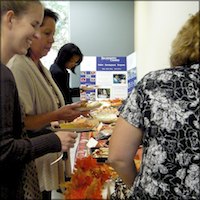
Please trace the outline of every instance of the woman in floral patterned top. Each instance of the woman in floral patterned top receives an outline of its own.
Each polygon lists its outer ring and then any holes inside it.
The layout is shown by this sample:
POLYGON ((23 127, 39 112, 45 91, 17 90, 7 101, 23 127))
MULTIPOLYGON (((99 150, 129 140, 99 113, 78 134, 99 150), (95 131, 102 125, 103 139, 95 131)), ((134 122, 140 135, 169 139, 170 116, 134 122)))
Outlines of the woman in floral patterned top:
POLYGON ((135 89, 127 99, 116 125, 114 132, 111 137, 109 149, 109 162, 118 173, 122 180, 116 183, 116 189, 112 197, 114 199, 128 199, 147 200, 152 199, 165 200, 183 200, 200 199, 200 99, 199 101, 200 94, 199 41, 199 11, 187 21, 178 34, 172 44, 172 50, 170 60, 172 68, 151 72, 144 77, 137 85, 135 89), (138 148, 142 142, 143 148, 143 156, 140 170, 137 175, 133 159, 138 148))

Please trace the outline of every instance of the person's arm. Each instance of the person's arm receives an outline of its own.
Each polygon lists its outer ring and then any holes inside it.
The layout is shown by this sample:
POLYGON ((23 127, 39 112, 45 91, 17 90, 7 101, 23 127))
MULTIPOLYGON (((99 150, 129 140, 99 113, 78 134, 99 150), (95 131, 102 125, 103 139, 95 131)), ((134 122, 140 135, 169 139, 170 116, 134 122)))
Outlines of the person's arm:
POLYGON ((0 78, 0 84, 2 87, 0 91, 0 153, 0 170, 3 174, 3 169, 10 167, 13 168, 21 166, 30 161, 34 159, 47 153, 63 151, 66 151, 75 144, 76 133, 60 131, 60 132, 46 134, 41 136, 30 139, 30 138, 21 139, 22 133, 22 126, 21 115, 18 97, 18 94, 14 80, 13 75, 7 67, 1 65, 0 72, 2 76, 0 78))
POLYGON ((4 135, 4 139, 1 136, 0 149, 0 168, 2 168, 8 166, 15 166, 23 164, 35 159, 48 153, 59 152, 61 151, 66 152, 71 148, 74 146, 76 139, 77 135, 78 134, 73 132, 59 131, 59 132, 47 134, 32 138, 16 139, 12 137, 12 133, 6 132, 5 132, 0 136, 4 135), (6 138, 5 136, 6 134, 7 136, 6 138))
POLYGON ((119 117, 109 143, 109 152, 108 163, 113 167, 124 182, 128 187, 131 187, 134 181, 137 172, 136 171, 135 165, 133 160, 138 148, 141 143, 142 137, 142 131, 139 129, 133 126, 126 121, 121 117, 119 117))
POLYGON ((1 167, 5 166, 14 165, 20 165, 21 163, 25 163, 47 153, 55 152, 59 152, 61 149, 61 144, 58 137, 53 133, 33 138, 34 139, 14 139, 14 138, 10 136, 12 135, 8 133, 8 137, 3 139, 1 139, 0 148, 0 163, 1 167))
POLYGON ((24 119, 25 126, 27 130, 30 130, 39 129, 49 124, 53 121, 58 121, 62 120, 67 121, 71 121, 80 116, 81 115, 86 115, 89 113, 76 110, 76 108, 80 107, 81 103, 79 102, 80 103, 75 103, 64 106, 55 111, 37 115, 27 115, 24 119))

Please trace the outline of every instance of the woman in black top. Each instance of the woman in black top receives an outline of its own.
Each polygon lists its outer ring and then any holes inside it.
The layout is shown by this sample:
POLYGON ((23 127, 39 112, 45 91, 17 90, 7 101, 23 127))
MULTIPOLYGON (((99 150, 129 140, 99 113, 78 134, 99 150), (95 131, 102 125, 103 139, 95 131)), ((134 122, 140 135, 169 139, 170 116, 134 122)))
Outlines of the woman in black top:
POLYGON ((69 84, 70 78, 70 74, 67 69, 70 69, 74 74, 75 72, 75 68, 82 62, 83 56, 83 55, 81 51, 75 44, 71 43, 67 43, 61 47, 56 58, 54 62, 55 63, 51 65, 50 70, 51 73, 53 78, 61 91, 63 95, 65 102, 65 104, 69 104, 72 103, 72 97, 79 97, 80 95, 80 88, 70 88, 69 84))

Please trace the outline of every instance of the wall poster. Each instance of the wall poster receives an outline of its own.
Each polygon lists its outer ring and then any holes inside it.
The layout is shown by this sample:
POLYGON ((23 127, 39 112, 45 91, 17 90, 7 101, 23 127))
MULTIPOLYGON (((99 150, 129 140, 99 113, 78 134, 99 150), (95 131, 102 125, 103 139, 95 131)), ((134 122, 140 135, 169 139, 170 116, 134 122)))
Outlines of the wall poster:
POLYGON ((117 98, 126 99, 128 95, 136 85, 136 63, 135 52, 126 57, 102 56, 103 57, 97 56, 99 57, 91 56, 84 56, 83 60, 80 67, 81 73, 80 82, 82 86, 98 86, 94 90, 86 91, 81 92, 80 100, 85 100, 83 99, 92 100, 98 100, 113 99, 117 98))

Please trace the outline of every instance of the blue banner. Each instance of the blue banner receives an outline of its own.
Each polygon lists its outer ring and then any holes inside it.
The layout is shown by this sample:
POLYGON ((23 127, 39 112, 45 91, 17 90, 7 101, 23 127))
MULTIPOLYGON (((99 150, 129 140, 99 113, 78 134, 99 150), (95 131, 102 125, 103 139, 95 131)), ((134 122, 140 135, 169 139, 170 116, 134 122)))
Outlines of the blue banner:
POLYGON ((126 71, 127 69, 126 57, 109 57, 105 56, 107 57, 97 57, 97 71, 126 71))

